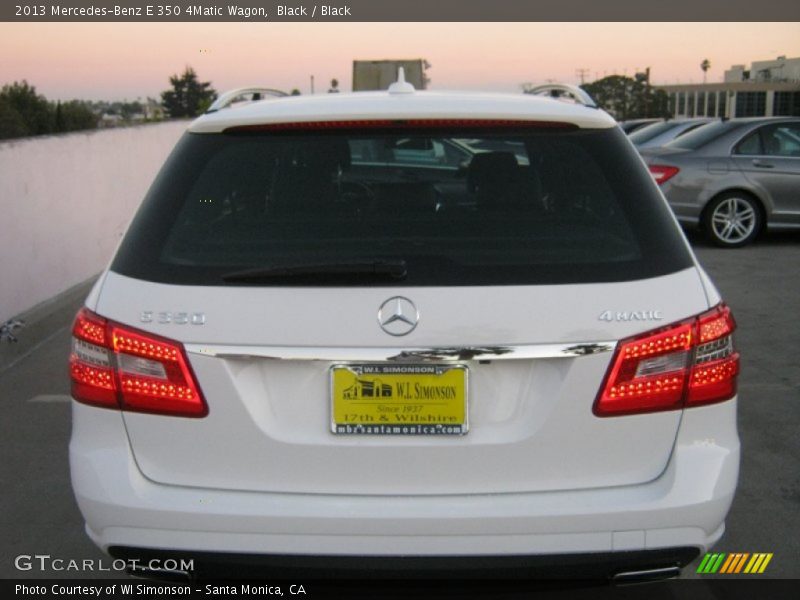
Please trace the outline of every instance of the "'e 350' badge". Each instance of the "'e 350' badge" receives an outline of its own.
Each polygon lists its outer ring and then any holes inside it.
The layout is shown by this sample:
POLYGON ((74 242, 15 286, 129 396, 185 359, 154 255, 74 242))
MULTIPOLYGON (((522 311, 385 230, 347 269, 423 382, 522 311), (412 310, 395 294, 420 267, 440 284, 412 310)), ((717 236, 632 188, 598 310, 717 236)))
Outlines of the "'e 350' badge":
POLYGON ((187 324, 200 325, 205 324, 206 320, 205 314, 200 312, 190 313, 186 312, 150 311, 145 310, 140 313, 140 321, 144 323, 172 324, 181 325, 187 324))

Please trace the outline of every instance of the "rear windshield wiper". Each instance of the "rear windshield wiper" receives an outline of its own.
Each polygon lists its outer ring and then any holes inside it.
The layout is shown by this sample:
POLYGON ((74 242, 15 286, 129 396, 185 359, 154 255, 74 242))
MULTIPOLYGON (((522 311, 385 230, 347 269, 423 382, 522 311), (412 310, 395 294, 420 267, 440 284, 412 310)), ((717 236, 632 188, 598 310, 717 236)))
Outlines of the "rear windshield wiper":
POLYGON ((389 260, 377 259, 368 260, 315 263, 283 264, 258 267, 236 271, 222 275, 222 279, 227 282, 255 282, 263 280, 286 278, 296 278, 306 280, 313 280, 319 278, 324 280, 339 279, 351 279, 404 280, 407 274, 406 260, 389 260))

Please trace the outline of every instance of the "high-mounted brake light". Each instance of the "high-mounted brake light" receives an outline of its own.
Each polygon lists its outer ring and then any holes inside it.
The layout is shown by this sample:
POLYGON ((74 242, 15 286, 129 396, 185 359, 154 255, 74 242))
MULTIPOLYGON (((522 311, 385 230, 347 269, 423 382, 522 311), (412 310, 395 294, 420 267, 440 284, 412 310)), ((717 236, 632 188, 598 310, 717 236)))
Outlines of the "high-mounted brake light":
POLYGON ((236 126, 225 129, 223 133, 271 132, 294 131, 323 131, 345 129, 407 129, 411 128, 434 129, 453 129, 457 128, 468 129, 474 128, 479 129, 489 128, 496 129, 579 129, 576 125, 568 122, 500 119, 366 119, 358 120, 318 121, 271 123, 236 126))
POLYGON ((723 303, 713 309, 696 317, 619 342, 614 356, 594 406, 596 416, 611 416, 670 410, 728 400, 736 394, 736 383, 739 370, 739 354, 734 350, 732 334, 736 326, 729 308, 723 303))
POLYGON ((661 185, 676 175, 680 169, 674 166, 658 165, 647 165, 651 175, 658 185, 661 185))
POLYGON ((70 371, 72 382, 72 395, 79 402, 109 408, 187 417, 203 417, 208 413, 207 407, 181 343, 130 328, 105 319, 84 308, 79 311, 73 326, 72 352, 70 358, 70 371))

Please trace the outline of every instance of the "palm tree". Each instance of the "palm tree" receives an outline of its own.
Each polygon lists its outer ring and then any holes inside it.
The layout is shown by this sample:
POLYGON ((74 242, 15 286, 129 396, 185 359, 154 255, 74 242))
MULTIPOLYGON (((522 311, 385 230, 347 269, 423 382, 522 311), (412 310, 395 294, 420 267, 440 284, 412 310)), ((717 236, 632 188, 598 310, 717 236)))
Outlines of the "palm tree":
POLYGON ((706 83, 706 75, 711 65, 710 61, 708 59, 704 59, 701 64, 700 67, 702 69, 703 73, 703 83, 706 83))

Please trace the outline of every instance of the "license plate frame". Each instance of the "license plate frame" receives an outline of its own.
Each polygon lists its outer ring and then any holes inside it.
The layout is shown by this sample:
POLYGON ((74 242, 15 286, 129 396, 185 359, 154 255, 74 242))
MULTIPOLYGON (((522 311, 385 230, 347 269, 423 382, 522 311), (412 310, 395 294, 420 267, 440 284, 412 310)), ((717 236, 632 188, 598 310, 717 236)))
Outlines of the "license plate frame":
POLYGON ((462 364, 402 364, 368 363, 346 364, 342 363, 330 366, 330 431, 337 435, 454 436, 463 436, 469 432, 469 368, 462 364))

